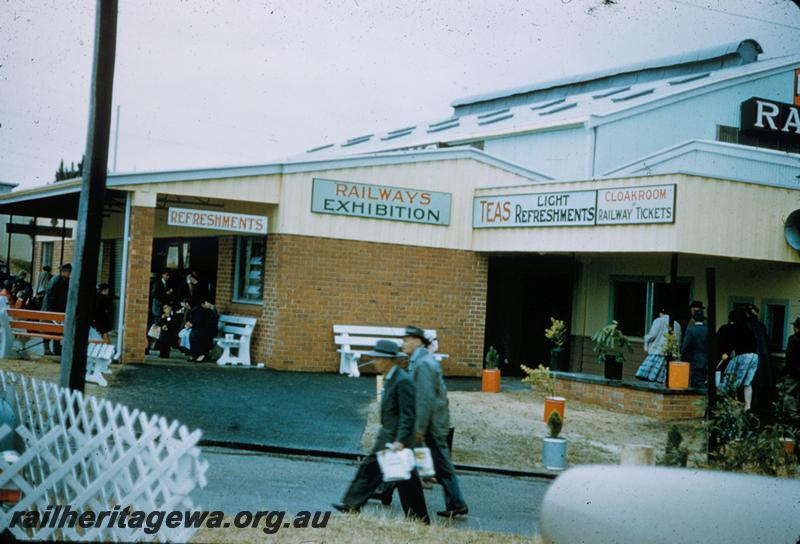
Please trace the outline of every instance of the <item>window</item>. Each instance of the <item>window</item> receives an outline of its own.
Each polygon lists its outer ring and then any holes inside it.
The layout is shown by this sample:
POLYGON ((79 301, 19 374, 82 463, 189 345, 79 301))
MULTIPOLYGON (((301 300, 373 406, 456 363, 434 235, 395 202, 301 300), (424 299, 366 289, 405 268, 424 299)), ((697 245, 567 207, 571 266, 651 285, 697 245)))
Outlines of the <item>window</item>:
POLYGON ((762 314, 767 331, 769 351, 782 351, 784 347, 784 340, 786 329, 787 306, 783 303, 773 303, 767 302, 762 310, 762 314))
POLYGON ((261 304, 263 300, 263 292, 262 288, 264 271, 265 237, 239 237, 237 242, 233 300, 237 302, 261 304))
POLYGON ((41 259, 40 268, 44 266, 48 266, 52 267, 53 262, 54 244, 53 242, 41 242, 41 259))
MULTIPOLYGON (((670 284, 661 279, 635 278, 612 279, 612 290, 611 311, 612 319, 618 321, 621 329, 627 336, 638 337, 643 337, 649 329, 660 308, 669 308, 670 284)), ((678 279, 677 286, 677 302, 678 312, 674 317, 679 321, 686 321, 690 301, 691 288, 689 279, 678 279), (679 311, 683 308, 687 308, 686 312, 679 311)))

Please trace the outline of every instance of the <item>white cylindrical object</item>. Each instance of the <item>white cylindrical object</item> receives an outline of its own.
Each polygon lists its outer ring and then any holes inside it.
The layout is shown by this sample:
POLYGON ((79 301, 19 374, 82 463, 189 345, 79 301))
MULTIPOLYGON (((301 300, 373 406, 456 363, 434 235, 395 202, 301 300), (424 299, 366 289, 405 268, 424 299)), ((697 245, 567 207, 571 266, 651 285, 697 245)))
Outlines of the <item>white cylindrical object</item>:
POLYGON ((800 535, 800 481, 796 480, 712 471, 655 467, 590 466, 572 468, 557 478, 546 493, 541 510, 540 528, 544 543, 597 544, 625 543, 648 544, 674 544, 685 543, 722 544, 763 542, 794 544, 800 535))
POLYGON ((382 393, 384 378, 383 374, 378 374, 376 377, 376 398, 378 402, 381 402, 382 397, 382 393))
POLYGON ((640 465, 651 466, 655 465, 656 455, 654 446, 632 444, 623 445, 620 456, 620 465, 640 465))

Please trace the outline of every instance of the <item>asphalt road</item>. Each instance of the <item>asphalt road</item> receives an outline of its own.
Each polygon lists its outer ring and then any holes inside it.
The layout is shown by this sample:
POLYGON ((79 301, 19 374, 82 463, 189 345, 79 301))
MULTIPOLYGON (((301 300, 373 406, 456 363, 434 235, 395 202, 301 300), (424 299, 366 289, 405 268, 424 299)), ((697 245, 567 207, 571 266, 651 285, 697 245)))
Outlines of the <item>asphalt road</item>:
MULTIPOLYGON (((301 511, 332 511, 331 503, 339 501, 356 470, 355 462, 307 457, 281 456, 205 447, 204 454, 209 463, 206 488, 194 496, 204 510, 221 510, 231 515, 243 510, 285 511, 291 515, 301 511)), ((544 479, 511 477, 461 472, 459 476, 463 492, 470 508, 470 515, 463 519, 451 522, 435 516, 435 512, 444 508, 441 488, 437 486, 425 492, 429 511, 435 519, 433 523, 451 523, 457 527, 530 536, 538 532, 539 507, 550 481, 544 479)), ((387 514, 403 516, 396 496, 390 509, 375 501, 370 501, 364 511, 368 515, 387 514)))

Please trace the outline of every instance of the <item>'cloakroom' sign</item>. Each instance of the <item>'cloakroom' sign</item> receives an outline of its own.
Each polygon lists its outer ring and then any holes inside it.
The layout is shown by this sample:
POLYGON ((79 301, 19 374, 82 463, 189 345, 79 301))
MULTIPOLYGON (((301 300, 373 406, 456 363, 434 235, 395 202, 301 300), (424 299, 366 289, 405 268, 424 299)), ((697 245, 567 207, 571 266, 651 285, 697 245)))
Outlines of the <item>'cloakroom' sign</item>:
POLYGON ((312 192, 312 212, 357 217, 440 225, 449 225, 452 194, 447 193, 360 183, 314 178, 312 192))
POLYGON ((474 197, 473 228, 534 227, 552 227, 673 223, 675 214, 675 197, 676 185, 665 185, 544 193, 474 197))
POLYGON ((168 225, 217 230, 231 231, 246 234, 267 234, 268 217, 264 216, 251 215, 234 213, 192 209, 174 208, 168 208, 168 225))

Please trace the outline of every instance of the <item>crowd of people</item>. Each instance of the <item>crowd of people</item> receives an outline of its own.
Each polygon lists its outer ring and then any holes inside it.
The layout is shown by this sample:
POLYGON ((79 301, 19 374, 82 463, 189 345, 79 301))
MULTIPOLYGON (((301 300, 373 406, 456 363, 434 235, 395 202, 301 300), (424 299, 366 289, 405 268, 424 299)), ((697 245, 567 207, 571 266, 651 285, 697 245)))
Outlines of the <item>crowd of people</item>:
POLYGON ((786 354, 786 363, 781 375, 777 373, 769 354, 769 341, 766 327, 759 318, 760 309, 752 303, 744 308, 730 311, 727 322, 717 330, 717 347, 715 355, 710 353, 704 304, 700 301, 692 301, 688 314, 690 318, 682 338, 680 323, 675 319, 671 330, 669 324, 670 317, 665 309, 661 309, 645 339, 645 349, 648 354, 636 373, 636 378, 664 384, 668 356, 665 350, 668 332, 672 331, 680 348, 681 360, 691 363, 690 387, 706 388, 709 360, 716 360, 716 370, 720 372, 719 386, 720 390, 740 397, 748 410, 768 417, 776 397, 776 385, 782 381, 786 394, 787 409, 793 412, 797 421, 800 401, 800 316, 793 323, 794 334, 789 338, 786 354))
POLYGON ((217 333, 219 315, 213 303, 210 287, 195 270, 186 273, 184 281, 173 282, 171 270, 164 270, 159 277, 153 280, 150 291, 150 319, 148 335, 160 358, 169 358, 171 349, 176 348, 187 355, 187 360, 195 362, 207 362, 217 333))

